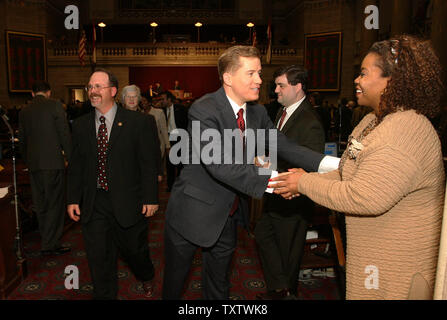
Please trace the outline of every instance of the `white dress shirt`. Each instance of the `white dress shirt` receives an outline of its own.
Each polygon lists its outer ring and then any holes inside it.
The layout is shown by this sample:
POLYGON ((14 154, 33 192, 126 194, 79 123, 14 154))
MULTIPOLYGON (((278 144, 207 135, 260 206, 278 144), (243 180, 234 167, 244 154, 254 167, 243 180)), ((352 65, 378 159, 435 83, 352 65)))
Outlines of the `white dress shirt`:
POLYGON ((233 111, 235 114, 236 119, 237 119, 237 115, 240 109, 242 108, 244 111, 243 116, 245 124, 246 124, 246 103, 245 103, 241 106, 237 105, 237 103, 233 101, 230 97, 227 96, 228 99, 233 109, 233 111))
POLYGON ((107 130, 107 138, 109 141, 110 137, 112 128, 115 117, 117 110, 117 106, 115 102, 112 107, 106 114, 102 114, 98 109, 95 109, 95 119, 96 133, 96 137, 97 137, 100 124, 101 124, 100 120, 99 120, 101 116, 105 116, 105 123, 107 130))
MULTIPOLYGON (((306 96, 304 96, 304 97, 295 103, 290 106, 285 108, 286 114, 282 125, 280 129, 278 126, 278 130, 281 130, 284 126, 293 113, 297 110, 303 101, 305 100, 306 96)), ((279 127, 279 122, 278 125, 279 127)))

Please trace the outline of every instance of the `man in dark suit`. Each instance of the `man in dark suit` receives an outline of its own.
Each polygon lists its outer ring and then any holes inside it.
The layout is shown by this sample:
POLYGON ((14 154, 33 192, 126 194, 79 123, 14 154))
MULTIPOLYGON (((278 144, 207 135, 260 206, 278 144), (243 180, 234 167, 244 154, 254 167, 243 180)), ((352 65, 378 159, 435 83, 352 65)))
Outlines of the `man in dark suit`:
POLYGON ((314 108, 316 112, 317 112, 322 123, 325 131, 325 138, 326 142, 328 140, 328 136, 330 125, 330 115, 327 109, 322 105, 323 99, 320 94, 320 93, 316 92, 312 92, 309 96, 309 100, 311 104, 314 108))
POLYGON ((98 68, 91 76, 87 88, 88 96, 95 110, 75 120, 73 124, 73 154, 68 173, 68 214, 75 221, 82 221, 82 231, 94 289, 94 299, 116 299, 117 291, 117 257, 119 252, 138 279, 142 282, 146 298, 152 296, 154 271, 148 248, 148 217, 153 216, 158 209, 157 188, 157 161, 160 151, 153 118, 138 112, 132 112, 116 105, 114 98, 118 90, 118 81, 110 71, 98 68))
MULTIPOLYGON (((223 87, 213 93, 205 95, 191 106, 188 113, 189 121, 188 125, 189 139, 185 145, 192 146, 192 158, 187 159, 181 174, 174 184, 167 208, 165 228, 165 269, 163 287, 163 299, 179 299, 196 250, 202 247, 202 275, 203 297, 207 299, 229 299, 229 272, 232 256, 236 246, 237 236, 236 221, 247 221, 248 208, 247 197, 251 196, 260 199, 266 190, 270 174, 260 174, 261 170, 253 165, 254 147, 253 135, 262 135, 257 129, 272 130, 277 133, 263 105, 245 103, 259 98, 261 64, 259 50, 250 46, 235 46, 226 50, 218 59, 218 71, 223 87), (230 135, 235 142, 229 146, 225 142, 230 135), (213 148, 210 152, 210 137, 215 137, 212 142, 213 148), (242 146, 246 152, 241 155, 242 146)), ((318 153, 290 142, 279 132, 276 145, 266 133, 270 150, 276 149, 279 155, 299 167, 305 167, 312 171, 322 170, 332 160, 318 153)))
MULTIPOLYGON (((286 200, 282 197, 274 194, 265 194, 264 199, 264 211, 255 229, 255 236, 258 247, 268 291, 258 295, 258 299, 289 299, 296 295, 299 271, 305 243, 308 223, 313 213, 313 202, 308 198, 303 196, 290 200, 286 200)), ((280 68, 274 74, 278 100, 284 107, 277 115, 275 123, 277 128, 286 136, 297 144, 323 154, 325 143, 325 135, 323 126, 318 115, 307 98, 305 92, 307 84, 307 73, 302 67, 293 65, 280 68)), ((295 166, 280 158, 278 162, 278 171, 282 172, 295 166)))
POLYGON ((60 102, 50 99, 51 89, 47 82, 36 82, 32 88, 33 101, 19 113, 19 137, 22 156, 29 170, 32 193, 33 207, 36 214, 42 239, 41 250, 42 255, 56 255, 69 252, 70 248, 60 246, 60 240, 63 232, 65 204, 65 166, 64 155, 69 160, 71 149, 71 140, 69 128, 65 112, 60 102))
MULTIPOLYGON (((161 105, 165 114, 167 123, 169 138, 172 147, 177 143, 177 139, 173 137, 172 132, 176 129, 181 129, 186 130, 188 121, 187 116, 187 111, 185 107, 179 104, 174 104, 175 98, 173 94, 169 91, 165 91, 160 94, 161 98, 161 105)), ((177 176, 179 176, 182 168, 182 164, 174 164, 170 161, 169 157, 166 157, 166 163, 167 179, 168 191, 170 192, 177 176)))

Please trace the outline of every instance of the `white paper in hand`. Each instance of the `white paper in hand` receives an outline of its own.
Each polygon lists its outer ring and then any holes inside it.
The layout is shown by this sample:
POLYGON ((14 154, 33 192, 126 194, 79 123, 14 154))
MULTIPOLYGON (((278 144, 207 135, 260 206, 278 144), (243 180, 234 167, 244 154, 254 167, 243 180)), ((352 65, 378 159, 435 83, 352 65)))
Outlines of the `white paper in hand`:
MULTIPOLYGON (((272 175, 271 175, 270 179, 272 179, 278 176, 278 171, 272 171, 272 175)), ((273 193, 274 188, 269 188, 267 187, 265 192, 269 193, 273 193)), ((278 182, 274 181, 271 181, 273 182, 269 182, 268 185, 272 185, 278 182)))

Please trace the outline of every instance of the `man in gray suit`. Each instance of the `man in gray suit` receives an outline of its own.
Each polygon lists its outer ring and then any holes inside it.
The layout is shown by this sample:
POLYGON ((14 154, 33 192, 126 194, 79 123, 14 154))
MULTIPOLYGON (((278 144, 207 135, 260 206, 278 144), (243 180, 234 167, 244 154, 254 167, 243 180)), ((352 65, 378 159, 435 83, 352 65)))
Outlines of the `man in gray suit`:
POLYGON ((71 137, 65 112, 60 102, 50 99, 51 89, 48 83, 39 81, 34 84, 32 89, 33 101, 19 113, 19 137, 21 154, 29 170, 32 193, 33 207, 36 214, 42 239, 41 250, 41 255, 59 255, 70 251, 70 247, 62 247, 60 241, 63 231, 65 212, 65 160, 70 158, 71 146, 71 137))
MULTIPOLYGON (((174 184, 166 212, 165 235, 165 267, 163 287, 163 299, 180 299, 184 283, 188 274, 196 249, 202 248, 202 275, 203 297, 207 299, 229 299, 229 270, 237 239, 237 220, 247 221, 248 209, 248 195, 260 199, 266 190, 270 175, 259 175, 259 169, 253 165, 252 157, 248 154, 243 161, 238 161, 235 147, 226 148, 225 143, 213 141, 218 147, 213 149, 211 162, 204 158, 204 152, 209 146, 209 139, 202 138, 210 134, 223 137, 230 131, 240 131, 234 137, 241 145, 244 138, 244 150, 253 150, 253 139, 246 139, 245 134, 257 129, 276 130, 265 109, 262 105, 246 103, 259 99, 261 64, 259 49, 249 46, 235 46, 226 50, 218 59, 218 72, 223 86, 218 91, 206 95, 194 103, 189 110, 188 119, 189 144, 193 150, 193 156, 199 154, 200 163, 189 161, 174 184), (194 132, 199 125, 200 137, 195 136, 194 132)), ((285 136, 278 132, 277 144, 266 142, 270 149, 276 149, 278 154, 298 167, 304 167, 311 171, 323 170, 328 161, 319 164, 325 156, 290 142, 285 136)))

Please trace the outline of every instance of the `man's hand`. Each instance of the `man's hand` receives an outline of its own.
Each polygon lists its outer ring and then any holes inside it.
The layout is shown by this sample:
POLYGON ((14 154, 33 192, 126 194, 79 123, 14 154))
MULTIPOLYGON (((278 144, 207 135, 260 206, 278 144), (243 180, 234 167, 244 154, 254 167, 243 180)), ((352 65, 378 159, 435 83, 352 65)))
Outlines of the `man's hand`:
POLYGON ((268 186, 274 189, 273 193, 281 195, 284 198, 289 200, 296 197, 300 195, 298 192, 298 182, 301 176, 306 173, 303 169, 289 169, 287 174, 281 174, 277 177, 270 180, 275 183, 268 186))
POLYGON ((270 167, 270 163, 266 157, 264 156, 257 156, 254 158, 254 162, 255 166, 264 168, 268 169, 270 167))
POLYGON ((72 220, 76 221, 76 222, 80 220, 80 213, 81 215, 80 209, 78 204, 69 204, 67 207, 67 211, 69 216, 72 220))
POLYGON ((158 175, 158 182, 162 182, 163 176, 162 175, 158 175))
POLYGON ((150 217, 154 215, 158 210, 159 209, 159 205, 154 205, 144 204, 142 210, 142 214, 146 216, 144 217, 150 217))

